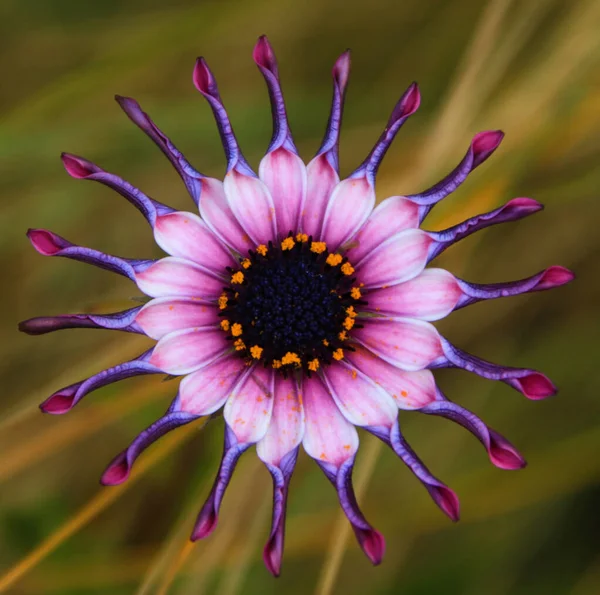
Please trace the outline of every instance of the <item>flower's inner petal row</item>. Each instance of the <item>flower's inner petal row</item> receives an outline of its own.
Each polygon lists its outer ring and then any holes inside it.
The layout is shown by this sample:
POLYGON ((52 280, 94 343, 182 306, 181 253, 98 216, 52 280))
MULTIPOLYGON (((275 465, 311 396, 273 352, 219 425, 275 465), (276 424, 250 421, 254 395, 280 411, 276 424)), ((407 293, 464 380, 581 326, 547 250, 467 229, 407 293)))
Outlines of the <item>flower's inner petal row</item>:
POLYGON ((218 309, 214 303, 198 298, 175 298, 168 297, 164 298, 155 298, 143 306, 134 321, 146 335, 157 340, 172 332, 181 330, 207 326, 215 327, 219 324, 218 309))
POLYGON ((410 229, 393 236, 381 244, 364 257, 356 266, 357 274, 366 289, 373 289, 402 283, 408 281, 421 273, 427 263, 429 252, 433 241, 429 235, 421 230, 410 229))
POLYGON ((154 227, 157 215, 173 212, 173 209, 150 198, 143 193, 128 182, 113 174, 108 173, 93 163, 80 157, 66 153, 61 153, 61 159, 66 170, 73 178, 90 180, 99 182, 117 192, 127 200, 136 208, 141 212, 151 226, 154 227))
POLYGON ((426 232, 434 241, 430 249, 429 262, 451 245, 480 230, 493 225, 510 221, 514 221, 523 218, 541 210, 544 207, 538 202, 529 198, 515 198, 510 201, 501 207, 492 211, 469 219, 457 225, 445 230, 438 232, 426 232))
POLYGON ((226 424, 225 431, 224 450, 220 466, 214 483, 210 493, 198 516, 190 539, 194 541, 208 537, 213 532, 216 527, 221 503, 226 489, 230 481, 240 456, 249 448, 250 443, 240 444, 231 429, 226 424))
POLYGON ((476 284, 456 279, 462 293, 456 308, 461 308, 479 301, 519 295, 526 293, 551 289, 568 283, 574 279, 574 274, 569 270, 560 266, 552 266, 537 274, 522 280, 493 284, 476 284))
POLYGON ((29 229, 27 235, 33 246, 39 253, 45 256, 59 256, 68 258, 114 272, 137 282, 137 275, 148 269, 155 261, 151 260, 142 260, 126 259, 106 254, 96 250, 75 245, 58 235, 43 229, 29 229))
POLYGON ((88 394, 97 389, 124 379, 141 375, 162 373, 161 369, 157 367, 150 361, 153 351, 152 349, 132 360, 102 371, 84 380, 61 389, 53 394, 40 405, 40 409, 45 413, 56 414, 62 414, 69 411, 82 399, 88 394))
POLYGON ((113 459, 103 474, 101 479, 101 483, 108 486, 117 485, 124 482, 128 479, 135 461, 145 449, 165 434, 194 420, 197 416, 182 412, 167 412, 167 414, 155 422, 142 432, 138 436, 127 448, 113 459))
POLYGON ((169 333, 158 341, 150 358, 150 363, 166 373, 173 375, 181 375, 188 374, 212 362, 227 351, 229 347, 218 327, 214 326, 208 326, 190 329, 185 329, 169 333))
POLYGON ((442 180, 424 192, 417 194, 409 195, 408 198, 421 205, 420 222, 424 219, 434 205, 456 190, 466 179, 470 172, 485 161, 499 146, 504 136, 503 131, 486 131, 479 133, 474 137, 466 154, 457 167, 442 180))
POLYGON ((408 199, 398 196, 392 196, 381 202, 373 211, 366 222, 350 242, 347 256, 355 262, 359 262, 383 242, 405 230, 418 228, 419 222, 419 206, 408 199))
POLYGON ((476 357, 461 350, 451 344, 445 339, 441 337, 441 344, 445 357, 431 367, 454 367, 463 369, 488 379, 502 381, 532 400, 538 400, 556 394, 557 390, 551 381, 543 374, 535 370, 500 366, 476 357))
POLYGON ((404 371, 392 365, 362 346, 356 345, 354 351, 349 351, 346 357, 349 362, 365 374, 392 397, 398 407, 406 410, 420 409, 437 399, 435 379, 429 370, 424 370, 409 372, 404 371))
POLYGON ((216 275, 212 272, 190 261, 173 257, 166 257, 153 263, 146 269, 135 275, 134 279, 141 291, 152 297, 197 297, 216 300, 222 291, 223 283, 223 278, 216 275))
POLYGON ((191 197, 198 206, 200 200, 202 181, 204 176, 194 169, 181 153, 164 133, 160 130, 146 113, 141 108, 137 101, 131 98, 116 95, 115 99, 126 114, 138 127, 150 137, 169 160, 182 179, 191 197))
POLYGON ((414 371, 421 370, 441 360, 444 354, 442 350, 441 339, 435 328, 429 323, 408 318, 360 318, 364 326, 354 332, 353 339, 392 365, 406 371, 414 371))
POLYGON ((220 409, 241 377, 243 372, 247 370, 245 364, 234 354, 227 354, 220 357, 205 367, 184 377, 180 384, 178 397, 175 403, 175 410, 196 415, 208 415, 220 409))
POLYGON ((349 178, 341 182, 334 190, 328 204, 325 214, 322 231, 322 238, 335 250, 350 239, 363 225, 373 209, 375 202, 375 177, 380 164, 396 134, 408 117, 418 109, 420 102, 420 95, 417 85, 413 83, 403 95, 394 109, 386 127, 380 138, 362 165, 353 172, 349 178))
POLYGON ((462 407, 450 401, 441 399, 421 409, 422 413, 444 417, 461 425, 474 435, 485 447, 492 463, 502 469, 519 469, 525 467, 526 463, 523 457, 511 443, 498 433, 487 427, 485 423, 473 413, 462 407))
POLYGON ((450 273, 443 269, 430 268, 424 270, 417 276, 406 282, 388 287, 369 291, 366 297, 368 303, 363 309, 382 315, 416 318, 427 321, 434 321, 444 318, 454 310, 464 294, 457 279, 450 273))
POLYGON ((333 99, 329 118, 324 138, 320 148, 316 155, 307 166, 307 195, 308 199, 302 215, 301 229, 305 233, 315 238, 321 238, 321 229, 328 202, 335 187, 339 182, 339 161, 338 148, 345 94, 348 80, 350 65, 350 54, 347 50, 337 60, 333 69, 333 99))
POLYGON ((136 318, 142 307, 140 306, 121 312, 102 315, 92 314, 72 314, 33 318, 19 323, 19 330, 31 335, 40 335, 59 330, 77 328, 88 328, 117 330, 135 333, 142 333, 146 332, 136 323, 136 318))
POLYGON ((224 268, 235 266, 236 262, 229 251, 198 216, 192 213, 184 212, 175 212, 157 218, 154 231, 157 244, 171 256, 183 258, 194 262, 218 276, 224 276, 224 268))

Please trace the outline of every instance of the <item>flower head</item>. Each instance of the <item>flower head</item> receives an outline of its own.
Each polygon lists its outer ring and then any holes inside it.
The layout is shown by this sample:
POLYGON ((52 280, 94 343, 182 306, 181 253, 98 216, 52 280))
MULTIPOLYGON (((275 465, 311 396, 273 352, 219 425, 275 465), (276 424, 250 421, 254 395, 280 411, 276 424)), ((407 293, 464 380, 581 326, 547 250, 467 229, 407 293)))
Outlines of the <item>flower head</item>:
POLYGON ((484 377, 506 383, 532 400, 555 394, 554 384, 538 371, 495 365, 462 351, 440 335, 431 322, 478 301, 548 289, 567 283, 574 276, 557 265, 523 280, 492 285, 471 284, 440 268, 425 268, 442 251, 473 232, 498 223, 520 219, 541 209, 541 205, 530 198, 517 198, 492 211, 440 232, 426 231, 419 226, 432 208, 465 181, 468 175, 495 151, 504 136, 499 130, 476 134, 460 164, 437 185, 420 194, 388 197, 375 208, 375 179, 380 163, 399 129, 420 105, 418 85, 412 83, 396 105, 381 136, 360 166, 344 180, 339 179, 337 147, 350 62, 349 52, 340 55, 333 69, 333 103, 323 142, 315 157, 306 166, 299 156, 289 128, 274 51, 265 37, 258 39, 253 57, 268 86, 274 122, 273 137, 256 174, 241 153, 213 76, 204 59, 198 59, 193 74, 194 85, 207 100, 215 116, 228 161, 224 182, 198 173, 134 100, 117 96, 118 103, 132 121, 156 143, 180 175, 200 214, 177 211, 152 199, 117 176, 78 156, 62 154, 63 165, 72 177, 97 181, 118 191, 144 215, 166 257, 156 260, 129 260, 75 245, 48 230, 32 229, 27 234, 38 253, 83 261, 128 277, 150 300, 145 305, 109 315, 81 314, 36 318, 21 323, 21 330, 34 335, 67 328, 103 328, 145 334, 157 343, 139 357, 57 391, 40 406, 45 413, 64 414, 94 389, 136 374, 168 374, 182 377, 177 394, 164 416, 141 433, 108 467, 101 480, 108 486, 125 482, 137 457, 147 446, 168 431, 223 408, 225 421, 224 451, 217 478, 193 530, 192 539, 206 538, 216 527, 221 501, 239 458, 252 444, 272 475, 274 487, 272 528, 264 553, 265 564, 275 576, 281 571, 287 491, 301 444, 338 491, 340 502, 366 555, 377 565, 384 554, 384 540, 360 512, 352 487, 352 470, 359 443, 357 426, 385 441, 423 484, 435 502, 453 521, 459 518, 459 502, 454 492, 431 474, 403 437, 398 421, 398 408, 445 417, 463 426, 481 441, 494 465, 504 469, 522 468, 525 460, 509 442, 472 413, 447 399, 436 385, 432 369, 461 368, 484 377))

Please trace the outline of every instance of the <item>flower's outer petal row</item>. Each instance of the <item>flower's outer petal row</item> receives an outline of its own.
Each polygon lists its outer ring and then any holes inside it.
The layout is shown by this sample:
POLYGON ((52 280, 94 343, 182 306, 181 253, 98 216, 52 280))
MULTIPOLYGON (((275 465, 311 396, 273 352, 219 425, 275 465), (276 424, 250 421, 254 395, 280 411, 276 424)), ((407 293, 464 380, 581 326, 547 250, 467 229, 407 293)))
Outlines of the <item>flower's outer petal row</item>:
POLYGON ((77 328, 87 328, 117 330, 135 333, 142 333, 146 332, 136 323, 136 318, 143 306, 137 307, 120 312, 102 315, 94 314, 72 314, 32 318, 19 323, 19 330, 31 335, 40 335, 59 330, 77 328))
POLYGON ((463 159, 453 171, 448 174, 445 178, 424 192, 407 196, 421 206, 420 221, 424 219, 434 205, 456 190, 466 179, 470 172, 485 161, 498 147, 504 136, 503 131, 485 131, 477 134, 472 140, 469 148, 463 159))
POLYGON ((551 289, 568 283, 574 279, 574 274, 569 270, 561 266, 553 266, 523 280, 493 284, 476 284, 456 279, 462 293, 456 308, 461 308, 479 301, 519 295, 526 293, 551 289))
POLYGON ((501 223, 518 220, 539 211, 543 209, 543 205, 533 199, 527 198, 515 198, 499 208, 487 213, 473 217, 455 226, 439 232, 427 232, 430 237, 434 240, 430 248, 429 261, 430 261, 450 246, 476 232, 487 227, 501 223))
POLYGON ((157 244, 171 256, 183 258, 194 262, 211 271, 217 276, 226 277, 226 267, 236 267, 237 263, 228 250, 202 220, 199 216, 192 213, 180 211, 157 217, 154 233, 157 244))
POLYGON ((97 389, 130 377, 149 374, 159 374, 164 372, 150 362, 153 351, 153 348, 133 360, 120 364, 102 371, 84 380, 58 390, 48 398, 39 407, 44 413, 57 414, 62 414, 69 411, 82 399, 88 394, 97 389))
POLYGON ((149 360, 152 364, 169 375, 186 375, 211 363, 230 349, 229 345, 222 330, 214 325, 210 326, 184 329, 172 332, 162 337, 157 343, 149 360))
POLYGON ((302 217, 301 231, 315 238, 320 238, 322 223, 327 207, 328 202, 335 187, 339 182, 339 141, 344 102, 350 67, 350 54, 347 50, 337 60, 332 71, 333 81, 333 99, 326 131, 320 148, 316 155, 307 166, 307 196, 311 198, 306 205, 302 217))
POLYGON ((350 363, 369 377, 373 381, 384 389, 393 399, 400 409, 410 410, 419 409, 436 400, 437 396, 435 380, 430 370, 424 370, 409 372, 400 369, 359 345, 353 344, 354 351, 347 350, 345 357, 350 363))
POLYGON ((419 224, 419 205, 401 196, 392 196, 381 202, 373 211, 363 226, 349 243, 350 247, 346 254, 352 262, 358 263, 374 249, 393 236, 405 230, 417 228, 419 224))
POLYGON ((365 289, 371 289, 389 286, 405 282, 415 277, 421 273, 427 263, 431 246, 435 241, 425 232, 418 229, 411 229, 396 234, 375 248, 355 265, 357 276, 364 285, 365 289))
POLYGON ((198 516, 190 539, 194 541, 208 537, 213 532, 217 525, 219 512, 222 500, 226 489, 230 481, 240 456, 250 447, 250 443, 239 444, 231 429, 226 424, 225 429, 224 450, 221 462, 213 487, 198 516))
POLYGON ((439 361, 432 364, 432 368, 448 367, 460 368, 491 380, 499 380, 509 385, 531 400, 538 400, 556 394, 557 390, 551 381, 543 374, 535 370, 500 366, 476 357, 461 350, 451 344, 445 339, 441 337, 441 343, 444 355, 439 361))
POLYGON ((210 364, 184 377, 180 384, 178 396, 175 403, 175 410, 196 415, 208 415, 220 409, 241 377, 243 372, 247 370, 244 362, 234 353, 229 353, 218 358, 210 364))
POLYGON ((150 198, 141 191, 121 178, 113 174, 108 173, 93 163, 83 158, 67 153, 62 153, 61 158, 66 171, 74 178, 96 181, 114 190, 122 196, 141 212, 151 226, 154 227, 157 216, 173 212, 173 209, 150 198))
POLYGON ((306 417, 306 424, 303 445, 307 453, 314 458, 337 490, 341 505, 352 526, 362 549, 374 564, 379 564, 383 555, 385 546, 383 538, 365 519, 358 507, 352 487, 351 476, 355 455, 358 448, 358 437, 355 427, 345 419, 320 379, 315 377, 303 379, 302 391, 306 417))
POLYGON ((109 255, 93 249, 75 245, 58 235, 43 229, 29 229, 27 235, 33 246, 39 253, 45 256, 59 256, 90 264, 109 271, 119 274, 137 282, 136 275, 144 271, 157 261, 127 259, 109 255))
POLYGON ((464 408, 443 398, 441 398, 421 409, 422 413, 444 417, 462 426, 474 435, 486 449, 491 462, 499 468, 512 470, 526 467, 526 461, 513 445, 505 438, 487 426, 478 416, 464 408))
POLYGON ((187 260, 173 257, 166 257, 155 262, 139 273, 133 278, 142 292, 151 297, 198 297, 208 299, 216 299, 222 292, 224 283, 222 278, 216 275, 211 271, 187 260))
POLYGON ((198 206, 202 189, 202 181, 204 176, 193 168, 183 155, 174 145, 166 135, 160 130, 146 113, 141 108, 137 101, 131 98, 116 95, 115 98, 119 105, 131 120, 144 132, 149 136, 168 159, 182 179, 191 197, 198 206))
POLYGON ((118 485, 124 482, 129 478, 134 462, 142 453, 147 448, 157 440, 167 433, 198 418, 198 416, 183 412, 174 412, 168 411, 165 415, 141 432, 127 448, 116 456, 104 472, 101 479, 102 484, 108 486, 118 485))
POLYGON ((327 242, 331 250, 336 250, 351 238, 362 226, 370 215, 375 203, 375 177, 380 164, 396 134, 408 117, 418 109, 420 102, 420 94, 417 86, 414 82, 399 100, 391 115, 385 130, 364 162, 349 177, 338 184, 331 195, 325 214, 322 231, 322 239, 327 242))
POLYGON ((215 326, 219 324, 218 308, 214 303, 198 298, 174 297, 165 297, 163 298, 155 298, 143 306, 137 315, 135 322, 145 334, 153 339, 158 340, 170 333, 181 330, 209 326, 215 326))
POLYGON ((423 270, 420 274, 406 282, 384 288, 369 291, 367 297, 368 303, 363 309, 382 315, 415 318, 427 321, 434 321, 445 317, 453 311, 464 294, 459 285, 459 281, 450 273, 443 269, 430 268, 423 270))

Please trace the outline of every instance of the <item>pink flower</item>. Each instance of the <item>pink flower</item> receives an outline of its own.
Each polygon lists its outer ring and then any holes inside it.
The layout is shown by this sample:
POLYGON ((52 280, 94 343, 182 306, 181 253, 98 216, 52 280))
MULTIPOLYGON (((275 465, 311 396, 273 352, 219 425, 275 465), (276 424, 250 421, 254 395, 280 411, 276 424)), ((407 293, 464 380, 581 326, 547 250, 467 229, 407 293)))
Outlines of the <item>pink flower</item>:
POLYGON ((382 561, 384 538, 367 521, 356 503, 351 478, 358 442, 357 425, 386 442, 423 484, 437 505, 453 520, 459 519, 459 502, 454 492, 433 476, 403 438, 398 422, 398 408, 442 416, 461 424, 481 441, 494 465, 504 469, 522 468, 526 462, 512 445, 472 413, 448 400, 436 385, 432 370, 445 367, 461 368, 490 379, 503 381, 533 400, 555 394, 554 384, 538 371, 496 365, 463 352, 440 335, 431 323, 473 302, 552 288, 569 282, 574 275, 558 265, 520 281, 488 285, 471 284, 440 268, 426 268, 432 259, 460 239, 492 224, 519 219, 543 208, 534 199, 516 198, 499 208, 441 232, 422 231, 420 225, 433 206, 461 185, 470 173, 494 152, 504 136, 499 130, 476 134, 460 164, 442 181, 421 194, 386 198, 374 209, 376 170, 399 129, 420 105, 418 85, 412 83, 394 108, 384 131, 363 163, 347 178, 340 181, 338 171, 338 140, 350 62, 349 52, 342 54, 333 68, 333 102, 323 144, 307 166, 299 156, 289 128, 274 53, 266 37, 259 38, 253 57, 267 83, 274 121, 273 138, 256 175, 240 151, 213 76, 203 58, 196 62, 192 81, 214 111, 228 161, 224 182, 199 174, 133 99, 116 96, 119 104, 133 122, 156 143, 180 175, 200 214, 176 211, 152 199, 117 176, 80 157, 62 154, 63 165, 72 177, 97 181, 118 191, 144 215, 166 257, 156 260, 127 260, 76 245, 47 230, 29 230, 28 236, 38 253, 88 262, 130 278, 152 300, 128 311, 103 315, 82 314, 35 318, 21 323, 21 330, 34 335, 66 328, 105 328, 145 334, 158 342, 153 348, 136 358, 57 391, 40 406, 45 413, 64 414, 95 388, 138 374, 165 374, 183 376, 177 395, 164 416, 141 433, 108 467, 101 480, 108 486, 125 482, 136 459, 148 445, 172 429, 224 408, 225 432, 224 451, 217 478, 193 530, 192 539, 206 538, 216 527, 221 501, 240 455, 253 444, 273 477, 274 499, 271 535, 263 553, 266 565, 275 576, 281 571, 287 490, 301 444, 335 487, 361 547, 375 565, 382 561))

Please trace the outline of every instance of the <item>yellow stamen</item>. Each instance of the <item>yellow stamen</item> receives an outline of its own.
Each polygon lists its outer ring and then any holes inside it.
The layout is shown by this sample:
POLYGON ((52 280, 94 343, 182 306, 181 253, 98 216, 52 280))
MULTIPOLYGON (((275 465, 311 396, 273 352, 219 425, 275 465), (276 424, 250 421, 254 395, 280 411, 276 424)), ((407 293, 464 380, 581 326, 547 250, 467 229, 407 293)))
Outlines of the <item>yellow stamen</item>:
POLYGON ((308 235, 304 233, 298 233, 296 236, 296 241, 301 242, 307 242, 308 240, 308 235))
POLYGON ((224 309, 227 307, 228 298, 227 298, 226 294, 223 293, 218 299, 218 301, 219 309, 223 310, 224 309))
POLYGON ((329 342, 325 339, 322 341, 323 345, 328 346, 329 344, 329 342))
POLYGON ((223 330, 227 332, 230 328, 230 321, 225 319, 221 321, 220 325, 223 330))
POLYGON ((300 365, 301 361, 299 357, 296 353, 291 352, 287 352, 284 356, 281 361, 283 365, 293 364, 300 365))
POLYGON ((351 297, 356 300, 360 299, 362 295, 359 287, 353 287, 351 290, 351 297))
POLYGON ((243 261, 242 259, 241 265, 244 269, 248 269, 251 265, 251 261, 247 258, 246 257, 243 261))
POLYGON ((344 353, 342 349, 340 347, 333 352, 333 358, 339 361, 343 359, 344 357, 344 353))
POLYGON ((319 367, 320 364, 318 359, 316 358, 308 362, 308 369, 311 371, 316 372, 319 367))
POLYGON ((316 242, 312 241, 310 250, 316 254, 320 254, 326 251, 327 247, 325 242, 316 242))
POLYGON ((231 330, 232 336, 237 337, 241 336, 243 331, 242 326, 240 323, 235 323, 231 326, 231 330))
POLYGON ((355 311, 353 306, 348 306, 350 307, 346 308, 346 312, 349 317, 354 318, 358 315, 357 314, 355 311))
POLYGON ((256 345, 250 348, 250 352, 253 358, 256 359, 260 359, 261 356, 264 349, 259 346, 256 345))
POLYGON ((347 317, 344 321, 343 325, 345 329, 349 331, 350 330, 352 329, 355 323, 355 322, 354 318, 350 317, 347 317))
POLYGON ((257 245, 256 252, 259 254, 263 256, 265 256, 266 255, 268 250, 266 246, 262 244, 258 246, 257 245))
POLYGON ((244 279, 244 274, 240 271, 238 271, 233 274, 231 278, 231 282, 235 284, 240 284, 242 283, 244 279))
POLYGON ((242 339, 236 339, 238 340, 234 341, 234 346, 236 351, 240 351, 246 349, 246 347, 242 339))
POLYGON ((347 335, 346 331, 342 331, 338 334, 338 338, 342 341, 343 341, 347 339, 347 335))
POLYGON ((274 369, 278 369, 281 368, 282 364, 281 360, 273 360, 272 365, 272 366, 274 369))
POLYGON ((294 239, 291 237, 287 237, 281 242, 281 246, 282 250, 290 250, 294 247, 295 243, 294 239))
POLYGON ((353 274, 355 270, 349 262, 347 262, 342 265, 341 270, 344 275, 349 276, 353 274))
POLYGON ((333 267, 339 265, 342 261, 343 259, 341 255, 337 254, 329 254, 326 261, 327 264, 333 267))

